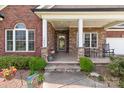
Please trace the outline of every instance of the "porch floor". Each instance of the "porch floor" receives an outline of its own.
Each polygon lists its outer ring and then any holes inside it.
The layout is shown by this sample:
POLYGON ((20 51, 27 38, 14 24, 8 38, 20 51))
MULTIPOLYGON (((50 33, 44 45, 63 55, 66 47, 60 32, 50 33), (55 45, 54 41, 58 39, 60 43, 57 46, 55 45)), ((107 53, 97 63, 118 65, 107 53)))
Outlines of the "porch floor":
MULTIPOLYGON (((54 60, 55 61, 50 61, 47 63, 80 63, 77 61, 77 57, 73 55, 71 55, 68 53, 62 52, 60 52, 56 54, 54 60)), ((94 58, 90 58, 93 62, 94 63, 110 63, 110 59, 107 57, 103 58, 99 58, 98 56, 98 58, 96 57, 94 58)))

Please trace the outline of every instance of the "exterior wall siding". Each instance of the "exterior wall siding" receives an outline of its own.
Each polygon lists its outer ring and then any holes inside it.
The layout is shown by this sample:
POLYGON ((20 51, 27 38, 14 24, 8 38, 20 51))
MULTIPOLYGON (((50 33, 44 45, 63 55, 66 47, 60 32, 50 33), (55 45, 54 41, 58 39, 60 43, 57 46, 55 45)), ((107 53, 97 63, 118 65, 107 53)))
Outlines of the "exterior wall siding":
POLYGON ((15 6, 17 5, 11 5, 13 6, 8 6, 4 8, 4 9, 0 11, 1 12, 5 15, 5 17, 3 21, 0 21, 0 55, 22 55, 31 56, 29 55, 37 56, 41 56, 42 39, 42 25, 41 21, 42 22, 40 18, 31 11, 32 7, 33 8, 37 6, 27 6, 19 5, 15 6), (5 29, 13 29, 14 27, 18 22, 24 23, 25 24, 27 29, 35 29, 35 52, 5 52, 5 29))

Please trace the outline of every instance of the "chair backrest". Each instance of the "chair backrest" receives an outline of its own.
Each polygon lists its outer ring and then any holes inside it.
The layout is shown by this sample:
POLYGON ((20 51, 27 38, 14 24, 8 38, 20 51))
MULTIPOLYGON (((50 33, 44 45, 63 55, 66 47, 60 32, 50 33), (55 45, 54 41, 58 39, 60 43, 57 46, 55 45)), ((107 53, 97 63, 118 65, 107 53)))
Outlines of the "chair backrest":
POLYGON ((110 48, 109 44, 103 44, 103 50, 105 51, 109 51, 110 49, 110 48))

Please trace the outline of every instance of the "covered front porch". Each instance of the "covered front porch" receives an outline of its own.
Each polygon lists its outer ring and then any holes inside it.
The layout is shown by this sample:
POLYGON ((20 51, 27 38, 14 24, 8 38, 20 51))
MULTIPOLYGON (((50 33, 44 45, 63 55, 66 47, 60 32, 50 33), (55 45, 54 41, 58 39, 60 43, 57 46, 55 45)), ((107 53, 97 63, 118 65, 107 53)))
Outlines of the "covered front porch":
POLYGON ((48 17, 47 13, 44 13, 44 12, 42 13, 39 12, 36 14, 42 18, 43 36, 42 41, 43 39, 42 48, 42 56, 46 58, 49 62, 51 62, 53 61, 49 61, 48 59, 53 53, 55 57, 54 56, 53 62, 72 62, 78 62, 80 56, 85 56, 90 57, 93 61, 97 63, 98 62, 104 63, 109 62, 109 58, 103 58, 103 54, 102 48, 103 50, 103 44, 107 43, 106 42, 106 29, 108 26, 112 26, 113 22, 115 25, 116 21, 120 21, 121 19, 114 15, 109 13, 109 16, 106 16, 106 13, 100 13, 96 12, 90 13, 85 12, 80 14, 78 13, 60 13, 59 12, 55 13, 48 13, 49 15, 48 17))
MULTIPOLYGON (((53 55, 55 56, 53 60, 56 61, 54 60, 60 61, 60 58, 64 60, 65 61, 63 54, 67 56, 66 61, 70 61, 68 59, 72 60, 73 61, 78 61, 79 57, 81 56, 85 56, 93 58, 101 58, 102 56, 102 44, 106 43, 105 42, 105 30, 103 28, 99 27, 97 27, 87 26, 87 23, 84 22, 86 22, 93 23, 94 21, 98 22, 103 20, 87 20, 77 19, 79 20, 66 19, 60 20, 62 19, 48 19, 46 23, 47 23, 47 47, 46 47, 42 49, 46 49, 48 61, 51 61, 49 60, 52 54, 53 55), (57 58, 57 56, 59 56, 59 60, 55 58, 57 58)), ((45 21, 47 20, 42 20, 45 21)))

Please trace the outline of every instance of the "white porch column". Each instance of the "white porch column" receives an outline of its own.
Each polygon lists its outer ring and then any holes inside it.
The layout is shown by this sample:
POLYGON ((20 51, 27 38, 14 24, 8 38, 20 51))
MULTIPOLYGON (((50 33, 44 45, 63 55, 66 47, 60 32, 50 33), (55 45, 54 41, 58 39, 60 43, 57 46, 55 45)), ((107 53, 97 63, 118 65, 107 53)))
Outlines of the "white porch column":
POLYGON ((83 47, 84 40, 83 39, 83 19, 81 17, 78 21, 78 47, 81 48, 83 47))
POLYGON ((44 19, 42 21, 42 33, 43 31, 42 36, 42 46, 43 48, 47 48, 47 21, 48 20, 44 19))
POLYGON ((47 21, 48 20, 44 19, 42 21, 42 47, 41 54, 43 55, 41 55, 47 62, 48 60, 47 59, 48 55, 48 51, 47 46, 48 48, 47 41, 47 30, 48 32, 47 25, 47 21))
POLYGON ((83 47, 84 43, 84 39, 83 41, 84 38, 83 35, 84 37, 83 32, 83 20, 84 19, 80 18, 78 20, 78 61, 80 57, 83 56, 84 56, 84 45, 83 47))

